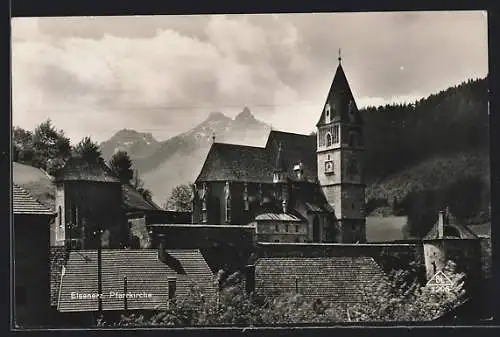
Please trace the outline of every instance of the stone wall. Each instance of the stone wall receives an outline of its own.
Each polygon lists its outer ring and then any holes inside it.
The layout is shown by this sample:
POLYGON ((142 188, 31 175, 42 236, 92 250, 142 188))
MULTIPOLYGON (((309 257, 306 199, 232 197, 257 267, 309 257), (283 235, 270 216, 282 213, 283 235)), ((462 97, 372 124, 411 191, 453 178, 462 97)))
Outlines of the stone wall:
POLYGON ((66 247, 62 246, 51 246, 49 250, 49 258, 50 264, 49 268, 50 272, 50 303, 53 307, 57 305, 59 289, 61 278, 62 268, 65 264, 67 256, 66 253, 66 247))

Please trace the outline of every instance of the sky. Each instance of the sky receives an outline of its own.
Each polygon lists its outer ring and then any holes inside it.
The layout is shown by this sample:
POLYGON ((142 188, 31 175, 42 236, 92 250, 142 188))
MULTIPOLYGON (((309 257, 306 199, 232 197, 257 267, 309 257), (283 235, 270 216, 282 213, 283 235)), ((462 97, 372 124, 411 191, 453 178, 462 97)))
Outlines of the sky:
POLYGON ((488 70, 487 12, 414 12, 232 15, 24 18, 12 18, 12 112, 13 124, 30 130, 48 118, 75 143, 87 135, 99 142, 106 140, 119 130, 125 128, 151 133, 160 141, 190 129, 216 110, 234 118, 246 105, 257 118, 282 131, 308 133, 313 130, 322 109, 338 63, 338 55, 341 48, 342 64, 358 106, 363 107, 399 102, 411 102, 467 80, 485 77, 488 70))

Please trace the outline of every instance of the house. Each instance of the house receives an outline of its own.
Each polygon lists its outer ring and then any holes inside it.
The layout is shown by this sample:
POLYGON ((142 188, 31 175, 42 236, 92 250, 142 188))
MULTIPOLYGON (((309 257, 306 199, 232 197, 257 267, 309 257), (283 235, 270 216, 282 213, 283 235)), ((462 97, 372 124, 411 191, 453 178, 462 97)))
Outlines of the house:
POLYGON ((363 139, 363 123, 339 58, 339 63, 317 125, 317 135, 302 135, 271 130, 265 148, 217 143, 213 143, 193 187, 193 223, 212 225, 245 225, 254 222, 262 240, 301 242, 334 242, 353 243, 366 241, 364 208, 365 190, 362 171, 363 139), (286 227, 293 230, 286 233, 286 227))
POLYGON ((95 249, 100 246, 107 248, 119 248, 128 245, 128 232, 123 197, 122 185, 118 179, 104 168, 100 161, 90 162, 80 157, 72 157, 66 163, 56 174, 54 181, 56 191, 55 202, 57 217, 53 230, 54 235, 51 241, 51 246, 59 246, 70 245, 72 249, 95 249))
POLYGON ((106 317, 119 317, 122 313, 151 312, 167 308, 171 300, 188 298, 190 296, 215 296, 217 289, 215 277, 198 249, 176 250, 162 249, 121 249, 85 250, 70 251, 67 261, 60 276, 60 286, 57 293, 56 309, 60 313, 59 320, 61 324, 82 326, 83 325, 92 325, 98 315, 102 314, 106 317))
POLYGON ((16 327, 24 328, 46 326, 50 319, 50 278, 47 268, 49 264, 49 242, 50 224, 54 221, 55 213, 47 207, 43 205, 24 189, 14 183, 12 188, 13 226, 13 237, 14 241, 13 261, 14 269, 13 273, 14 293, 14 320, 16 327))
POLYGON ((388 287, 388 283, 384 272, 372 257, 353 256, 351 257, 316 257, 260 258, 255 264, 255 293, 267 298, 271 298, 285 294, 299 294, 307 299, 343 305, 347 308, 366 303, 369 299, 367 295, 372 293, 379 286, 388 287))

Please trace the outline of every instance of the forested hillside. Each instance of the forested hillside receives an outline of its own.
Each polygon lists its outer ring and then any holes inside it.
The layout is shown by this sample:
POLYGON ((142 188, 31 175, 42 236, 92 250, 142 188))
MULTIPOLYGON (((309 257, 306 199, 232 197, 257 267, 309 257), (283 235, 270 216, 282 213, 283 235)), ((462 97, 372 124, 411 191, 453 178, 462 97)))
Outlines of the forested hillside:
POLYGON ((468 81, 412 104, 400 105, 389 105, 381 107, 364 109, 366 157, 365 170, 367 186, 368 213, 380 207, 391 207, 396 214, 407 214, 410 218, 410 233, 421 236, 432 225, 438 208, 449 206, 452 212, 457 214, 460 220, 481 222, 488 218, 489 194, 489 135, 488 92, 486 79, 468 81))

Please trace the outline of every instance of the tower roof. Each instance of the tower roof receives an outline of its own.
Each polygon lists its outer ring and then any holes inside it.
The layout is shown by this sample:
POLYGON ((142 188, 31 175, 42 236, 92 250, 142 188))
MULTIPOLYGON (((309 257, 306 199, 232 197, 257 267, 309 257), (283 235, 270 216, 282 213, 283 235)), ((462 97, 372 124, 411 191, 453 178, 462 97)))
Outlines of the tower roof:
POLYGON ((327 124, 326 119, 328 112, 331 121, 343 121, 357 124, 361 123, 360 115, 356 105, 355 100, 343 68, 341 62, 340 54, 338 59, 339 63, 327 96, 324 108, 319 120, 316 126, 327 124))

